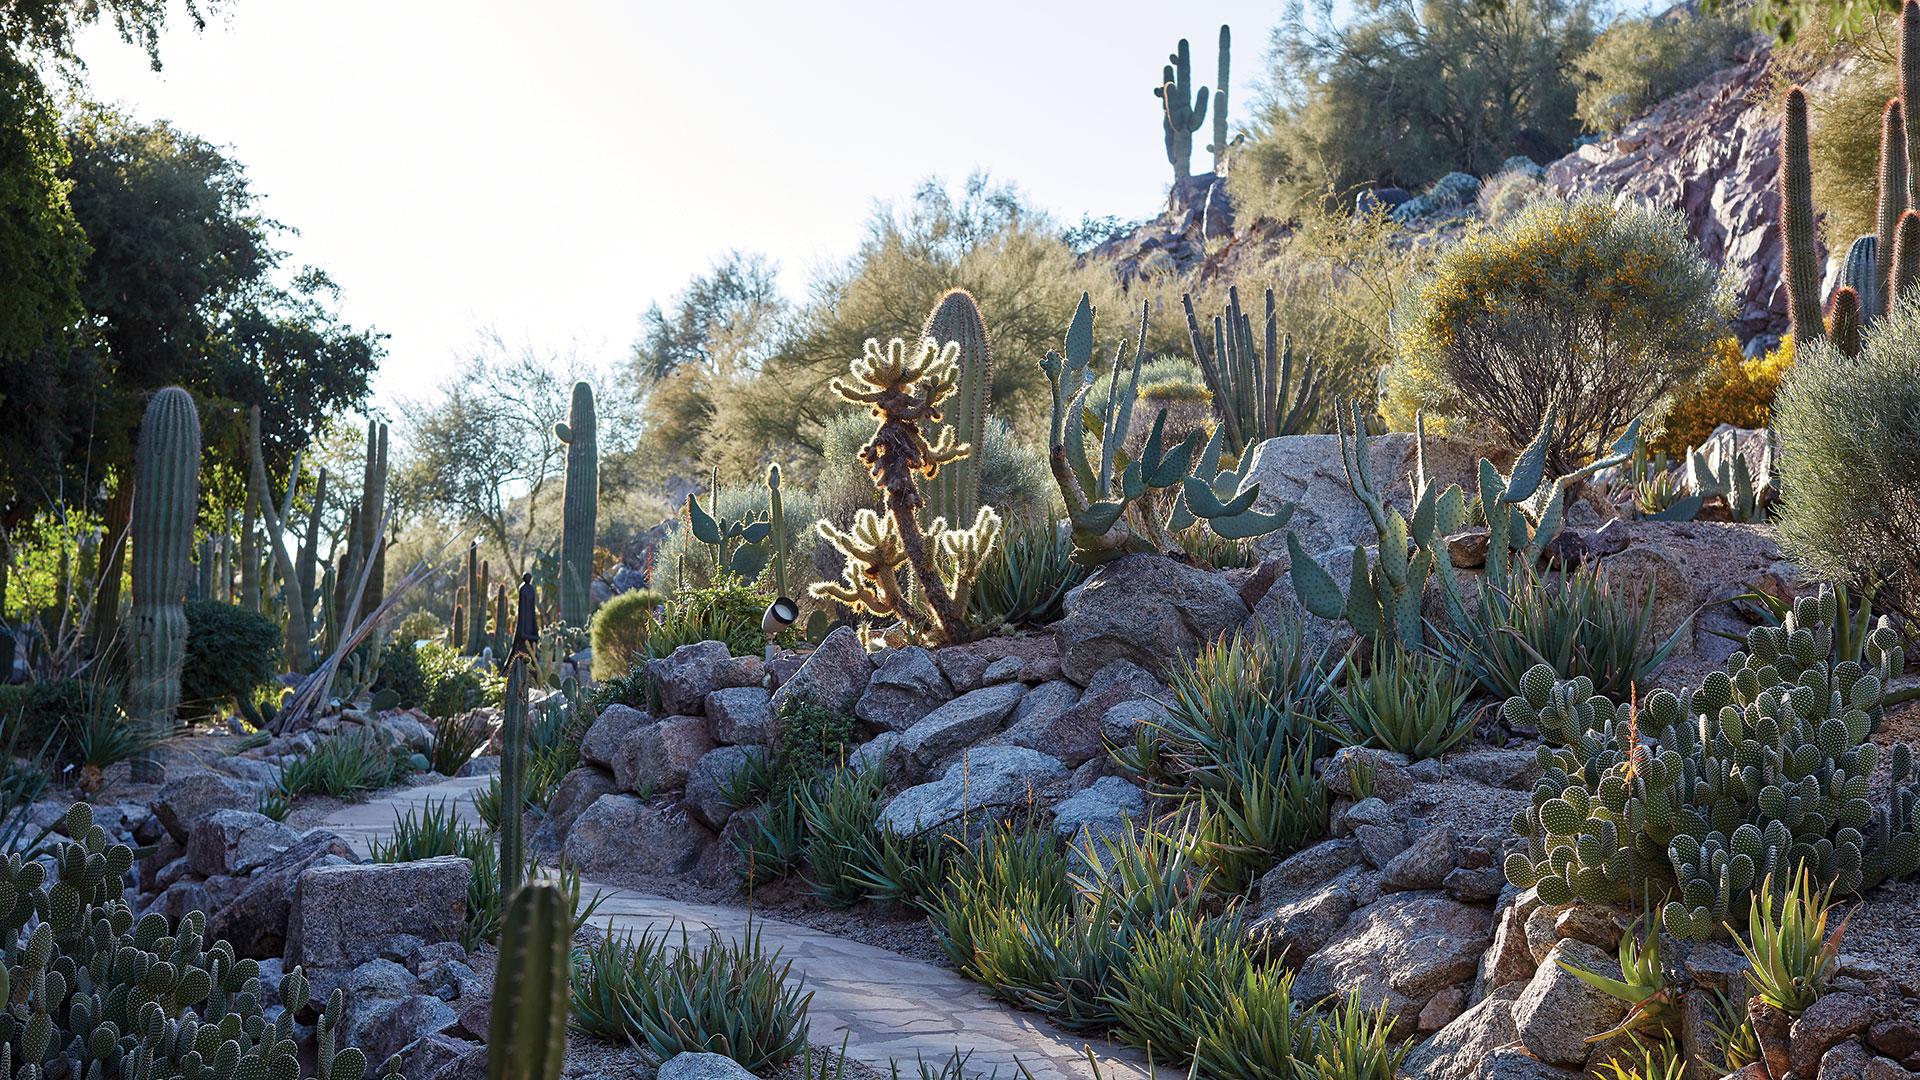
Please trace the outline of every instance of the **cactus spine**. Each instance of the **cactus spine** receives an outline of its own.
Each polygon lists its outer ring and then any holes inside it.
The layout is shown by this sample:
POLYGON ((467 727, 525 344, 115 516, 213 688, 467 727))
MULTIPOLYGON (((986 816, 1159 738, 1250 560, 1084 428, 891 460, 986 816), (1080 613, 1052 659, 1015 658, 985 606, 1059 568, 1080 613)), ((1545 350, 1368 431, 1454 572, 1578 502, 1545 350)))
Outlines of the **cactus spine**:
POLYGON ((489 1018, 487 1080, 557 1080, 562 1070, 566 1046, 570 983, 569 950, 573 928, 572 907, 561 887, 545 881, 527 884, 512 895, 505 912, 501 937, 502 946, 489 1018))
POLYGON ((1878 258, 1879 244, 1876 234, 1858 236, 1848 250, 1835 291, 1841 286, 1851 288, 1859 299, 1863 326, 1878 317, 1877 310, 1884 304, 1880 262, 1878 258))
POLYGON ((586 626, 590 615, 597 494, 597 425, 592 387, 582 380, 573 389, 569 421, 556 426, 556 434, 568 447, 562 534, 560 605, 562 623, 571 626, 586 626))
POLYGON ((1825 338, 1819 303, 1820 271, 1812 190, 1807 101, 1803 88, 1794 85, 1787 93, 1784 106, 1781 156, 1782 276, 1787 284, 1789 316, 1796 343, 1805 343, 1825 338))
POLYGON ((974 448, 970 456, 947 464, 928 482, 931 513, 956 526, 972 520, 979 507, 980 456, 984 451, 992 378, 991 355, 984 322, 975 299, 964 289, 954 288, 944 294, 924 322, 919 336, 934 341, 937 347, 957 342, 958 388, 944 405, 941 428, 953 430, 956 441, 974 448))
POLYGON ((1916 282, 1920 282, 1920 211, 1910 209, 1902 215, 1896 230, 1889 277, 1887 302, 1889 311, 1905 298, 1916 282))
POLYGON ((1174 170, 1176 183, 1189 178, 1193 134, 1204 124, 1210 93, 1204 85, 1195 92, 1191 91, 1191 67, 1189 42, 1184 38, 1179 41, 1176 53, 1169 55, 1169 64, 1163 68, 1162 84, 1154 89, 1154 95, 1163 101, 1162 118, 1167 157, 1174 170))
MULTIPOLYGON (((1920 104, 1920 5, 1913 0, 1906 0, 1902 7, 1897 63, 1905 147, 1910 148, 1920 142, 1920 120, 1914 116, 1915 107, 1920 104)), ((1920 176, 1916 176, 1909 160, 1906 176, 1909 185, 1905 201, 1908 206, 1920 204, 1920 176)))
POLYGON ((1213 142, 1208 148, 1213 157, 1213 170, 1217 176, 1225 176, 1227 171, 1228 130, 1227 115, 1230 57, 1230 28, 1223 24, 1219 33, 1218 60, 1218 73, 1213 95, 1213 142))
MULTIPOLYGON (((167 387, 154 395, 144 415, 135 456, 135 492, 132 510, 132 599, 130 615, 128 704, 131 715, 156 735, 169 730, 179 702, 179 683, 188 633, 184 605, 199 496, 200 420, 190 393, 178 387, 167 387)), ((164 777, 162 764, 150 755, 133 761, 134 780, 155 783, 164 777)))
POLYGON ((1187 321, 1190 349, 1204 377, 1225 430, 1228 448, 1237 456, 1264 439, 1300 433, 1312 420, 1318 405, 1319 371, 1309 356, 1301 359, 1297 382, 1291 335, 1282 340, 1278 334, 1275 294, 1271 288, 1265 293, 1264 354, 1256 350, 1250 317, 1243 312, 1236 287, 1230 288, 1227 310, 1213 320, 1213 347, 1209 352, 1189 295, 1183 295, 1182 302, 1187 321))

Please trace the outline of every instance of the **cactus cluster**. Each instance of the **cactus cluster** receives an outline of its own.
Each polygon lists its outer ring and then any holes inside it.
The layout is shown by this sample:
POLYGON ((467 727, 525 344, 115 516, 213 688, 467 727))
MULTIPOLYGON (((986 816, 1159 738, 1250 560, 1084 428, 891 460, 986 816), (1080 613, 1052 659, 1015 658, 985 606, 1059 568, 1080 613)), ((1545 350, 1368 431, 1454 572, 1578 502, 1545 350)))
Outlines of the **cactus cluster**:
POLYGON ((885 517, 868 508, 858 512, 850 530, 843 531, 823 520, 816 525, 819 535, 846 557, 843 581, 814 583, 811 595, 846 604, 860 612, 893 618, 903 637, 950 644, 967 640, 972 635, 966 619, 967 598, 980 567, 999 540, 1001 521, 994 508, 981 506, 969 528, 951 528, 943 517, 936 517, 923 529, 918 514, 924 503, 918 480, 935 481, 943 468, 968 456, 975 447, 958 441, 953 427, 941 427, 930 442, 927 432, 942 421, 942 403, 957 391, 961 378, 958 343, 922 338, 914 348, 896 337, 883 348, 875 338, 867 341, 863 357, 852 362, 850 380, 834 379, 830 386, 847 401, 868 406, 879 423, 873 438, 859 451, 885 500, 885 517), (901 570, 910 567, 918 590, 908 591, 901 570))
MULTIPOLYGON (((121 878, 131 867, 134 853, 124 845, 111 845, 86 804, 76 804, 64 820, 73 841, 57 844, 48 863, 13 855, 0 866, 0 935, 11 964, 0 968, 0 1074, 19 1080, 114 1077, 298 1080, 301 1070, 293 1014, 308 1004, 309 985, 298 967, 279 986, 280 1012, 269 1021, 257 961, 237 957, 227 941, 205 942, 205 916, 191 912, 170 933, 166 918, 153 912, 136 921, 120 895, 121 878)), ((343 994, 336 990, 316 1026, 318 1080, 361 1080, 368 1067, 362 1050, 334 1047, 342 1016, 343 994)), ((393 1059, 382 1074, 397 1078, 398 1060, 393 1059)))
POLYGON ((1747 464, 1744 454, 1730 441, 1716 441, 1703 449, 1697 449, 1689 455, 1684 478, 1689 497, 1702 501, 1717 498, 1725 503, 1733 521, 1758 524, 1766 520, 1768 506, 1780 496, 1773 479, 1774 447, 1770 431, 1757 475, 1747 464))
POLYGON ((1243 453, 1235 471, 1219 470, 1224 434, 1218 427, 1202 450, 1199 430, 1169 449, 1163 442, 1166 409, 1160 410, 1138 460, 1124 452, 1145 355, 1147 310, 1144 304, 1138 337, 1117 347, 1106 402, 1095 412, 1084 401, 1093 385, 1094 309, 1084 293, 1066 334, 1062 352, 1050 352, 1042 365, 1053 394, 1048 460, 1069 515, 1076 563, 1095 567, 1133 553, 1163 553, 1176 549, 1175 534, 1203 520, 1222 539, 1236 540, 1265 535, 1285 525, 1293 506, 1287 503, 1271 514, 1253 510, 1260 487, 1243 485, 1254 456, 1243 453), (1097 468, 1086 447, 1088 433, 1099 441, 1097 468), (1133 365, 1123 387, 1122 368, 1133 365))
POLYGON ((1835 658, 1837 597, 1825 588, 1818 597, 1801 598, 1782 627, 1754 627, 1743 650, 1692 690, 1654 692, 1642 702, 1613 703, 1583 678, 1562 682, 1544 664, 1529 671, 1504 708, 1509 723, 1536 725, 1553 744, 1539 749, 1543 775, 1513 826, 1529 845, 1507 859, 1506 874, 1517 887, 1537 887, 1543 903, 1630 903, 1648 894, 1667 896, 1660 915, 1668 933, 1705 939, 1746 917, 1754 890, 1769 878, 1782 882, 1801 865, 1844 894, 1920 870, 1920 787, 1905 743, 1891 750, 1893 783, 1886 804, 1877 810, 1869 800, 1878 747, 1866 740, 1882 711, 1884 687, 1901 670, 1897 641, 1884 623, 1870 635, 1864 662, 1835 658))
POLYGON ((733 519, 720 514, 720 481, 717 469, 712 475, 709 498, 714 511, 710 514, 693 493, 688 496, 685 525, 695 540, 708 547, 715 579, 730 574, 748 583, 758 579, 771 562, 776 569, 777 587, 784 589, 784 574, 786 562, 786 529, 779 491, 780 475, 776 464, 770 466, 766 482, 769 494, 769 510, 733 519))
POLYGON ((1301 356, 1296 380, 1293 343, 1290 334, 1283 339, 1278 335, 1275 293, 1270 287, 1265 294, 1264 351, 1257 350, 1250 316, 1242 311, 1237 286, 1230 288, 1228 306, 1212 323, 1212 349, 1208 348, 1189 295, 1182 296, 1192 355, 1204 378, 1226 434, 1227 447, 1238 456, 1265 439, 1301 433, 1313 421, 1318 402, 1320 372, 1310 357, 1301 356))
MULTIPOLYGON (((573 388, 568 422, 556 425, 556 435, 568 446, 562 525, 560 603, 562 623, 568 626, 585 627, 590 618, 598 487, 597 422, 591 384, 580 380, 573 388)), ((484 603, 484 587, 475 602, 484 603)))
MULTIPOLYGON (((127 711, 138 722, 157 734, 170 733, 178 703, 188 630, 184 608, 199 498, 201 436, 199 414, 188 391, 170 386, 155 394, 145 411, 136 448, 131 530, 131 605, 128 630, 127 711)), ((132 761, 135 781, 158 782, 164 768, 150 755, 132 761)))

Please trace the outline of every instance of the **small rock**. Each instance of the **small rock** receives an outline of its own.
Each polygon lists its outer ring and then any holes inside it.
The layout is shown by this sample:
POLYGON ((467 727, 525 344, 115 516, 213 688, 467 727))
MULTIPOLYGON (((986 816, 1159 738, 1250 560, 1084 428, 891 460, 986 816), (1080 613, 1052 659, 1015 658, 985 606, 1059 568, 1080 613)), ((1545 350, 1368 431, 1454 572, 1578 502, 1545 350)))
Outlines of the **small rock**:
POLYGON ((1609 953, 1616 951, 1626 930, 1618 912, 1579 901, 1556 913, 1553 925, 1555 938, 1583 941, 1609 953))
POLYGON ((935 662, 933 654, 921 647, 912 646, 891 651, 881 660, 853 710, 855 716, 875 728, 890 731, 905 731, 954 697, 954 690, 935 662))
POLYGON ((1579 1071, 1555 1067, 1531 1056, 1518 1047, 1503 1047, 1488 1054, 1481 1059, 1473 1074, 1474 1080, 1577 1080, 1582 1075, 1579 1071))
POLYGON ((1362 825, 1373 825, 1381 827, 1398 827, 1398 822, 1391 808, 1378 797, 1371 797, 1359 801, 1334 815, 1331 831, 1334 837, 1349 837, 1362 825))
POLYGON ((1384 868, 1397 856, 1406 850, 1408 845, 1404 829, 1395 823, 1387 826, 1361 825, 1353 829, 1352 839, 1359 844, 1362 855, 1368 864, 1377 869, 1384 868))
POLYGON ((656 1080, 750 1080, 754 1075, 732 1059, 719 1054, 683 1052, 668 1059, 659 1066, 656 1080))
POLYGON ((792 700, 809 700, 825 708, 844 714, 850 714, 869 682, 874 668, 854 628, 842 626, 832 632, 782 685, 772 699, 777 714, 792 700))
POLYGON ((1100 732, 1107 745, 1124 748, 1134 746, 1143 727, 1151 733, 1163 728, 1172 718, 1168 708, 1158 701, 1146 698, 1137 698, 1116 704, 1101 715, 1100 732))
POLYGON ((1876 1050, 1897 1060, 1904 1060, 1920 1052, 1920 1019, 1893 1019, 1874 1024, 1869 1032, 1868 1043, 1876 1050))
POLYGON ((1504 790, 1530 790, 1541 771, 1534 750, 1517 749, 1476 749, 1451 756, 1446 764, 1450 775, 1504 790))
POLYGON ((1517 985, 1497 990, 1457 1016, 1412 1050, 1403 1063, 1399 1074, 1411 1080, 1465 1080, 1474 1075, 1482 1060, 1501 1047, 1514 1042, 1516 1034, 1512 1018, 1512 1003, 1521 990, 1517 985))
POLYGON ((1386 892, 1440 888, 1455 864, 1455 838, 1452 830, 1444 826, 1433 826, 1419 835, 1405 851, 1394 857, 1383 869, 1381 888, 1386 892))
POLYGON ((766 670, 762 657, 749 655, 736 657, 732 656, 715 664, 710 677, 715 690, 752 687, 764 687, 766 670))
POLYGON ((1116 842, 1133 825, 1147 820, 1147 794, 1140 788, 1118 777, 1106 777, 1055 805, 1055 833, 1065 839, 1074 839, 1084 828, 1096 831, 1116 842))
POLYGON ((1437 1031, 1465 1012, 1466 1004, 1466 991, 1456 986, 1444 989, 1434 996, 1420 1012, 1417 1022, 1417 1030, 1422 1032, 1437 1031))
POLYGON ((769 692, 758 685, 717 689, 705 697, 704 709, 713 735, 719 743, 728 745, 767 744, 773 742, 777 729, 769 692))
POLYGON ((1444 988, 1472 978, 1491 936, 1491 914, 1482 909, 1457 903, 1437 893, 1413 892, 1393 894, 1354 912, 1333 938, 1303 964, 1296 978, 1295 994, 1306 1000, 1357 993, 1364 1008, 1384 1006, 1386 1015, 1413 1030, 1423 1005, 1444 988))
POLYGON ((714 690, 713 675, 719 663, 731 657, 726 643, 717 641, 703 641, 678 647, 670 655, 646 661, 645 672, 658 689, 662 711, 671 715, 693 715, 703 710, 706 696, 714 690))
POLYGON ((992 686, 1019 680, 1025 665, 1019 658, 1010 656, 997 659, 988 664, 982 675, 982 686, 992 686))
POLYGON ((1504 872, 1500 867, 1486 867, 1474 869, 1460 867, 1449 872, 1443 879, 1442 886, 1451 898, 1464 902, 1474 903, 1490 901, 1498 897, 1507 884, 1504 872))
POLYGON ((1862 1080, 1912 1080, 1913 1074, 1902 1066, 1884 1057, 1870 1056, 1861 1070, 1862 1080))
POLYGON ((652 722, 646 713, 625 705, 613 704, 606 707, 588 730, 581 743, 580 756, 584 761, 611 769, 621 747, 633 731, 652 722))
POLYGON ((1824 1055, 1844 1041, 1868 1029, 1873 1019, 1871 1006, 1861 998, 1843 991, 1823 994, 1792 1023, 1790 1031, 1791 1046, 1790 1065, 1801 1077, 1813 1076, 1817 1069, 1823 1075, 1828 1067, 1824 1055))
POLYGON ((847 758, 848 766, 863 770, 881 770, 889 781, 893 779, 890 763, 897 755, 905 753, 898 748, 902 737, 898 732, 886 731, 852 751, 847 758))
POLYGON ((194 825, 186 846, 187 858, 194 872, 206 876, 247 874, 298 842, 298 836, 283 823, 254 812, 222 808, 213 812, 194 825))
POLYGON ((359 1046, 366 1054, 370 1063, 382 1062, 425 1037, 446 1032, 455 1027, 459 1016, 451 1006, 432 995, 419 993, 371 1010, 348 1031, 350 1044, 359 1046))
POLYGON ((1330 792, 1351 797, 1356 795, 1353 780, 1356 773, 1372 772, 1372 795, 1390 802, 1401 797, 1412 789, 1413 781, 1407 770, 1408 762, 1404 755, 1366 747, 1341 747, 1325 763, 1321 779, 1330 792))
MULTIPOLYGON (((1864 1080, 1869 1063, 1876 1060, 1866 1048, 1857 1041, 1848 1039, 1833 1046, 1824 1053, 1810 1071, 1799 1075, 1817 1077, 1817 1080, 1864 1080)), ((1800 1055, 1796 1044, 1794 1052, 1795 1058, 1800 1055)))
POLYGON ((483 1044, 443 1033, 434 1033, 423 1038, 409 1049, 403 1062, 404 1074, 417 1080, 484 1080, 486 1073, 486 1048, 483 1044))

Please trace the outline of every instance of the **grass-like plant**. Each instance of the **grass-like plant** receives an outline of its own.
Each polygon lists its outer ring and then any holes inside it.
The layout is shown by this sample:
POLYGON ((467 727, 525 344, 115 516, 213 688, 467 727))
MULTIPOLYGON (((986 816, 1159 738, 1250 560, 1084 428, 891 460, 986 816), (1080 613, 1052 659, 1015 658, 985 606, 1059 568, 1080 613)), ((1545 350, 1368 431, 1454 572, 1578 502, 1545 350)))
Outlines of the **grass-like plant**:
POLYGON ((1415 760, 1440 756, 1472 735, 1471 716, 1462 710, 1475 682, 1458 668, 1432 656, 1395 647, 1377 646, 1371 667, 1364 676, 1350 671, 1346 685, 1334 695, 1345 725, 1329 723, 1323 728, 1346 745, 1373 746, 1406 755, 1415 760))
POLYGON ((1293 973, 1278 966, 1248 968, 1237 981, 1223 983, 1223 1007, 1201 1026, 1195 1049, 1195 1069, 1199 1074, 1227 1080, 1306 1080, 1310 1077, 1314 1031, 1313 1016, 1292 994, 1293 973))
POLYGON ((1761 1060, 1762 1054, 1755 1029, 1744 1001, 1737 1001, 1725 992, 1716 990, 1713 994, 1712 1011, 1708 1024, 1720 1056, 1720 1075, 1731 1074, 1756 1061, 1761 1060))
POLYGON ((641 1041, 661 1061, 683 1052, 722 1054, 749 1069, 777 1068, 808 1049, 807 1011, 812 994, 803 990, 803 978, 791 978, 791 962, 782 963, 778 949, 768 953, 756 928, 737 941, 724 941, 716 932, 699 948, 684 928, 676 944, 667 934, 610 935, 593 949, 577 951, 572 982, 573 1026, 585 1034, 615 1042, 641 1041))
POLYGON ((312 793, 338 798, 352 798, 365 792, 390 786, 410 773, 409 755, 401 748, 388 747, 373 731, 362 729, 345 731, 319 740, 312 751, 283 765, 280 784, 290 796, 312 793))
POLYGON ((1140 938, 1127 971, 1119 977, 1114 1006, 1118 1017, 1117 1030, 1122 1040, 1145 1051, 1151 1060, 1163 1063, 1189 1064, 1203 1024, 1225 1011, 1230 987, 1243 986, 1253 967, 1252 956, 1241 939, 1238 921, 1216 922, 1179 913, 1157 931, 1140 938))
POLYGON ((879 798, 884 777, 880 770, 848 767, 836 770, 830 777, 799 796, 808 831, 807 856, 811 869, 810 883, 815 895, 832 906, 846 907, 868 895, 861 855, 868 837, 876 831, 879 812, 879 798))
POLYGON ((1770 875, 1753 896, 1748 926, 1749 942, 1733 936, 1750 964, 1748 979, 1756 997, 1796 1018, 1826 992, 1847 921, 1843 920, 1829 940, 1826 927, 1833 906, 1830 901, 1831 887, 1817 887, 1810 869, 1803 863, 1778 892, 1770 875))
POLYGON ((1299 850, 1325 834, 1330 817, 1326 787, 1311 773, 1312 750, 1304 745, 1289 752, 1284 743, 1274 742, 1262 747, 1235 746, 1213 776, 1219 780, 1200 790, 1202 813, 1198 849, 1202 863, 1216 872, 1218 888, 1233 894, 1242 891, 1280 858, 1299 850))
POLYGON ((1057 514, 1029 513, 1008 513, 1002 529, 1000 542, 981 566, 970 595, 971 621, 988 631, 1003 626, 1039 625, 1057 620, 1062 614, 1066 593, 1086 579, 1088 569, 1070 561, 1073 546, 1058 525, 1057 514))
POLYGON ((1294 623, 1272 633, 1238 632, 1209 644, 1174 670, 1171 682, 1172 698, 1168 703, 1169 718, 1158 732, 1164 755, 1176 769, 1200 786, 1219 786, 1226 781, 1221 768, 1236 748, 1264 747, 1273 743, 1313 742, 1318 736, 1311 721, 1325 701, 1327 680, 1322 654, 1306 645, 1304 625, 1294 623))
POLYGON ((1637 1036, 1629 1036, 1633 1050, 1631 1055, 1615 1056, 1602 1065, 1600 1075, 1607 1080, 1684 1080, 1688 1075, 1686 1055, 1668 1038, 1657 1039, 1650 1044, 1642 1043, 1637 1036))
POLYGON ((804 862, 807 842, 806 817, 797 793, 767 802, 763 814, 751 831, 734 841, 738 876, 743 887, 750 889, 780 879, 798 870, 804 862))
POLYGON ((1314 1080, 1393 1080, 1399 1065, 1411 1048, 1411 1042, 1392 1039, 1396 1020, 1386 1017, 1384 1000, 1370 1010, 1362 1005, 1356 992, 1335 1005, 1329 1014, 1316 1022, 1312 1043, 1314 1080))
POLYGON ((436 718, 434 729, 435 735, 431 759, 434 772, 446 776, 455 776, 461 767, 486 745, 491 736, 490 726, 483 716, 474 711, 436 718))
POLYGON ((1594 565, 1568 573, 1548 575, 1523 567, 1509 589, 1483 587, 1480 607, 1465 614, 1469 624, 1447 635, 1444 649, 1449 663, 1474 672, 1485 692, 1502 699, 1521 693, 1521 676, 1536 664, 1546 663, 1560 679, 1590 677, 1598 693, 1624 698, 1670 655, 1684 634, 1691 632, 1691 620, 1685 620, 1663 643, 1653 641, 1651 622, 1656 595, 1651 580, 1644 598, 1629 599, 1594 565))

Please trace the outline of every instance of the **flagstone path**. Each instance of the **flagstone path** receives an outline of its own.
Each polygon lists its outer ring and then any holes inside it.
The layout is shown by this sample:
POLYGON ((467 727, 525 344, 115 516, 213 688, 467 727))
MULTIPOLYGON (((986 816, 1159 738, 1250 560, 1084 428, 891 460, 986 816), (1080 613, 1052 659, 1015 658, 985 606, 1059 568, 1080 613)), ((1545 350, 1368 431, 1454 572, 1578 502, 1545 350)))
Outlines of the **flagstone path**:
MULTIPOLYGON (((756 916, 750 921, 768 949, 778 948, 814 994, 810 1009, 812 1042, 837 1047, 845 1037, 848 1055, 886 1071, 890 1060, 899 1060, 906 1075, 916 1076, 915 1055, 938 1064, 957 1049, 973 1052, 966 1066, 969 1075, 1017 1080, 1016 1058, 1040 1080, 1096 1080, 1085 1054, 1089 1042, 1058 1031, 1035 1014, 1010 1009, 988 999, 977 985, 953 972, 918 959, 782 921, 756 916)), ((696 934, 712 929, 726 936, 739 936, 748 930, 749 913, 743 909, 673 900, 583 880, 583 895, 601 894, 602 902, 592 921, 617 933, 685 929, 696 934)), ((478 822, 473 796, 488 785, 488 777, 471 777, 405 789, 338 810, 323 822, 364 854, 370 841, 387 836, 398 816, 429 801, 452 799, 462 820, 478 822)), ((1149 1080, 1144 1058, 1127 1048, 1102 1040, 1090 1044, 1102 1077, 1112 1080, 1149 1080)))

